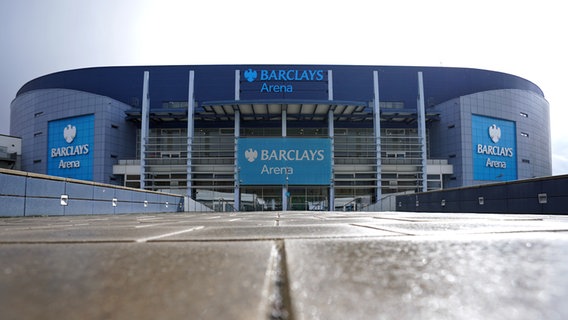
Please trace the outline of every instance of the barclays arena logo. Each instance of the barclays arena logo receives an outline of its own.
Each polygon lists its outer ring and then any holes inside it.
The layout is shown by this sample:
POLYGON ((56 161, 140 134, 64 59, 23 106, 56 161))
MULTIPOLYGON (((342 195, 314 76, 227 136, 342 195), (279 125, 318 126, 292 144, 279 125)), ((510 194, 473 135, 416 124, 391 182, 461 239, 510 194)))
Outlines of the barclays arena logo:
POLYGON ((325 74, 324 70, 314 70, 286 69, 266 70, 268 69, 254 70, 251 67, 243 72, 244 78, 249 82, 253 82, 257 80, 261 81, 278 82, 287 82, 310 81, 321 81, 325 80, 325 74))
POLYGON ((501 138, 501 129, 495 124, 494 124, 490 126, 488 130, 490 138, 494 143, 498 143, 501 138))
POLYGON ((70 124, 68 124, 64 129, 63 131, 63 135, 66 142, 69 144, 73 142, 76 136, 77 132, 77 131, 76 127, 70 124))
POLYGON ((257 71, 253 70, 249 68, 249 69, 244 71, 244 76, 248 82, 254 82, 256 79, 258 75, 257 71))
POLYGON ((258 156, 258 152, 257 151, 252 149, 253 148, 249 148, 249 149, 245 151, 245 158, 251 163, 255 161, 258 156))

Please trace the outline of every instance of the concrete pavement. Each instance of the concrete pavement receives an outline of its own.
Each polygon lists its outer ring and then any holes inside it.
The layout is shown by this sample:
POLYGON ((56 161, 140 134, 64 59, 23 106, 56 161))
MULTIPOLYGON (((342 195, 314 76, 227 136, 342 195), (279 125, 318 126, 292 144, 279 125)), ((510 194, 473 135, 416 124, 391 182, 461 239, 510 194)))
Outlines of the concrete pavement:
POLYGON ((357 319, 568 319, 568 216, 499 215, 491 214, 293 212, 254 212, 243 213, 104 215, 10 218, 0 219, 0 307, 1 319, 357 319))

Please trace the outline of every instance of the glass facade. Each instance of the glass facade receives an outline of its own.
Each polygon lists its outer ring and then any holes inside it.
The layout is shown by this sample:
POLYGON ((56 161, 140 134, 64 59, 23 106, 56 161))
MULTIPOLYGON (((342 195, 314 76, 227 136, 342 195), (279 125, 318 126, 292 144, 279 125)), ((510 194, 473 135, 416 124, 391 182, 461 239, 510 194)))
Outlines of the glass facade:
MULTIPOLYGON (((333 141, 333 169, 332 181, 334 192, 334 203, 337 210, 351 210, 371 204, 375 199, 376 190, 380 180, 381 194, 388 194, 420 190, 422 186, 422 164, 421 153, 422 145, 416 128, 386 128, 381 130, 380 178, 377 173, 377 154, 373 128, 334 128, 333 141)), ((280 139, 283 133, 279 121, 273 121, 270 126, 258 128, 245 126, 240 128, 240 138, 235 138, 234 127, 214 128, 195 128, 191 154, 191 185, 192 195, 197 200, 213 207, 234 209, 235 185, 235 142, 239 139, 269 138, 280 139)), ((188 183, 187 166, 188 161, 187 144, 187 128, 151 128, 147 139, 146 152, 145 184, 148 189, 184 194, 187 190, 188 183)), ((242 185, 240 189, 240 210, 281 210, 283 198, 282 189, 285 182, 271 185, 242 185)), ((292 184, 288 185, 288 208, 302 210, 328 210, 329 206, 330 186, 306 185, 301 186, 292 184)), ((287 127, 286 136, 293 139, 329 139, 329 130, 325 127, 298 127, 296 123, 293 127, 287 127)), ((442 174, 428 176, 428 189, 433 190, 442 188, 442 174)), ((127 187, 139 187, 140 175, 125 175, 124 182, 127 187)), ((137 155, 140 149, 140 131, 138 131, 137 155)))

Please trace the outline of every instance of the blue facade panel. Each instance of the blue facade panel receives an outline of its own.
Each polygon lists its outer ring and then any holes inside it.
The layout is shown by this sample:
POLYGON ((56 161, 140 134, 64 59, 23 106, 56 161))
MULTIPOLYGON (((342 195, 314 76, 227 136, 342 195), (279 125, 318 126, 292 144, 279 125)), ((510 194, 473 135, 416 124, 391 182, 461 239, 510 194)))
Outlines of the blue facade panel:
POLYGON ((48 125, 48 144, 47 167, 47 174, 57 176, 91 181, 93 178, 93 159, 94 139, 94 115, 86 115, 72 118, 68 118, 50 121, 48 125))
POLYGON ((511 121, 476 115, 472 115, 472 145, 474 180, 497 181, 509 181, 517 179, 517 159, 516 136, 516 130, 515 123, 511 121))

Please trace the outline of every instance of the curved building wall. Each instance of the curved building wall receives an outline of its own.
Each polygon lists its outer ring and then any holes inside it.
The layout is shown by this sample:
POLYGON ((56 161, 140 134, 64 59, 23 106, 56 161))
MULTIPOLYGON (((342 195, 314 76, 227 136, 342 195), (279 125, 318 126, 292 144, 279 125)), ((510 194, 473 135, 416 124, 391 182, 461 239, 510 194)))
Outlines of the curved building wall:
POLYGON ((112 167, 120 159, 135 157, 136 136, 135 125, 125 121, 125 111, 131 107, 108 97, 67 89, 42 89, 28 92, 17 97, 11 104, 11 134, 22 138, 22 170, 37 173, 48 174, 107 183, 117 183, 112 174, 112 167), (64 129, 70 124, 75 127, 75 137, 71 143, 65 142, 64 129), (55 148, 56 152, 51 151, 55 148))
POLYGON ((445 187, 460 187, 494 182, 547 176, 552 174, 551 161, 550 126, 549 104, 544 98, 530 91, 524 90, 509 89, 505 90, 494 90, 463 96, 446 102, 435 107, 441 114, 440 121, 431 126, 431 156, 435 158, 447 158, 454 168, 454 174, 445 181, 445 187), (507 146, 502 141, 494 142, 490 140, 489 126, 483 125, 496 123, 502 135, 506 135, 503 126, 510 125, 514 130, 511 141, 507 146), (505 162, 505 168, 494 165, 493 161, 505 162), (480 131, 480 141, 476 141, 475 134, 476 130, 480 131), (507 148, 513 148, 511 156, 505 155, 507 148), (506 176, 508 168, 512 171, 515 176, 506 176), (475 163, 476 155, 480 157, 480 163, 475 163))
MULTIPOLYGON (((225 208, 268 210, 280 208, 351 208, 377 201, 385 194, 431 190, 551 175, 549 106, 540 88, 526 79, 494 71, 462 68, 320 65, 215 65, 211 66, 149 66, 92 68, 64 71, 33 79, 21 88, 12 104, 11 134, 22 138, 22 170, 183 194, 225 208), (292 161, 281 163, 280 155, 265 157, 264 151, 293 149, 307 155, 293 164, 307 167, 310 153, 329 148, 321 155, 325 160, 326 175, 324 180, 299 180, 289 176, 303 168, 292 167, 292 161), (267 144, 258 154, 264 165, 258 174, 264 177, 260 182, 248 170, 257 157, 256 143, 267 144), (306 142, 314 143, 308 151, 306 142)), ((298 174, 302 178, 319 176, 298 174)))

